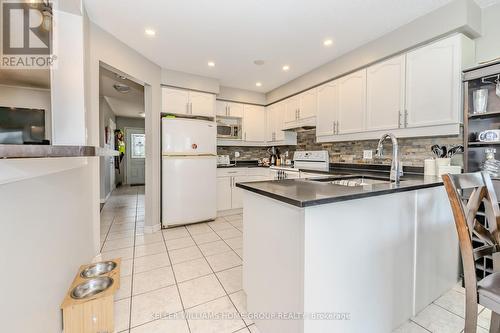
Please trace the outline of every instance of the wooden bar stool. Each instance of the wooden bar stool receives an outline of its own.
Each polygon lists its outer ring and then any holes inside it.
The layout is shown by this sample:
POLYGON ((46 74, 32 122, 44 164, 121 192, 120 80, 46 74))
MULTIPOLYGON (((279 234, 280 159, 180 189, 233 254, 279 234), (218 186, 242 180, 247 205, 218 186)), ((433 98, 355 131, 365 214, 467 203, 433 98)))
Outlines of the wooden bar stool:
POLYGON ((477 328, 478 304, 490 309, 492 313, 489 333, 500 333, 500 252, 500 209, 490 176, 486 173, 478 172, 467 174, 455 175, 447 174, 442 176, 452 209, 458 235, 463 266, 466 295, 465 329, 463 333, 475 333, 477 328), (493 256, 494 273, 486 277, 478 282, 476 276, 475 261, 487 255, 493 256), (476 216, 482 203, 484 207, 487 227, 478 222, 476 216), (472 243, 472 235, 476 236, 485 242, 484 246, 474 249, 472 243))

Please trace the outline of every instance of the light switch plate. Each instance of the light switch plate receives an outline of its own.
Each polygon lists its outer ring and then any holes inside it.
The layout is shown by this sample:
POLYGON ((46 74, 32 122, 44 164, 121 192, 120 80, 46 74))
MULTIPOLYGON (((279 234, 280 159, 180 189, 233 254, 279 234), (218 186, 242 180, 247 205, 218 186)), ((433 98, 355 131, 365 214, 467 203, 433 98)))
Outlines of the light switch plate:
POLYGON ((373 151, 371 150, 363 150, 363 159, 373 159, 373 151))

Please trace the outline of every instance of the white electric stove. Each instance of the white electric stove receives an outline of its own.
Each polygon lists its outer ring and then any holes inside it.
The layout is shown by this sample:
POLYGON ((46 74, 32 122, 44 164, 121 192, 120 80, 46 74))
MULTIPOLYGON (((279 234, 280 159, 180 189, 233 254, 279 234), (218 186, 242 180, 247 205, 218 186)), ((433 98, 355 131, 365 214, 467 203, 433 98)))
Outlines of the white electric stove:
POLYGON ((296 151, 293 156, 294 166, 271 166, 270 168, 274 173, 274 179, 283 179, 304 178, 324 176, 324 174, 316 174, 309 172, 304 172, 300 170, 320 171, 327 172, 329 169, 329 156, 328 151, 324 150, 319 151, 296 151))

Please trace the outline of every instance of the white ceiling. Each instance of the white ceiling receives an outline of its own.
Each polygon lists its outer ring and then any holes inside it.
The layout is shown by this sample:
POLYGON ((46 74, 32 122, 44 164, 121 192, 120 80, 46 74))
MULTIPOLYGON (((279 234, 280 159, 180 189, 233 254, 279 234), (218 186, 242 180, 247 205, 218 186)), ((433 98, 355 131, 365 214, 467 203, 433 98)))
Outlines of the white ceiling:
MULTIPOLYGON (((170 0, 166 1, 152 0, 84 0, 91 20, 162 67, 219 79, 220 85, 262 92, 267 92, 305 73, 452 1, 450 0, 256 0, 170 0), (156 37, 147 37, 144 33, 145 28, 153 28, 156 32, 156 37), (333 46, 326 48, 321 44, 325 38, 333 38, 333 46), (259 59, 266 61, 264 66, 254 66, 253 61, 259 59), (281 67, 285 64, 291 65, 289 72, 282 72, 281 67), (214 61, 217 65, 213 69, 207 66, 207 61, 214 61), (257 81, 262 82, 262 88, 254 86, 257 81)), ((499 0, 476 0, 486 6, 499 0)))
POLYGON ((100 69, 100 86, 99 84, 100 96, 104 97, 116 116, 130 117, 137 118, 141 117, 140 113, 144 112, 144 87, 128 79, 121 79, 114 73, 102 67, 100 69), (113 86, 116 83, 120 83, 128 85, 131 88, 129 92, 123 93, 116 91, 113 86))

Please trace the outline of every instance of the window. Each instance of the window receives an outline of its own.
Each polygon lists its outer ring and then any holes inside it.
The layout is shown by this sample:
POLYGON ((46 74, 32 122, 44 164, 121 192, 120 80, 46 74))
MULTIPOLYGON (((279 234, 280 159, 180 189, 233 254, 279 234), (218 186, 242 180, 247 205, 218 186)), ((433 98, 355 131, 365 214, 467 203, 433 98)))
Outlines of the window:
POLYGON ((131 157, 134 158, 145 158, 145 134, 131 134, 131 157))

